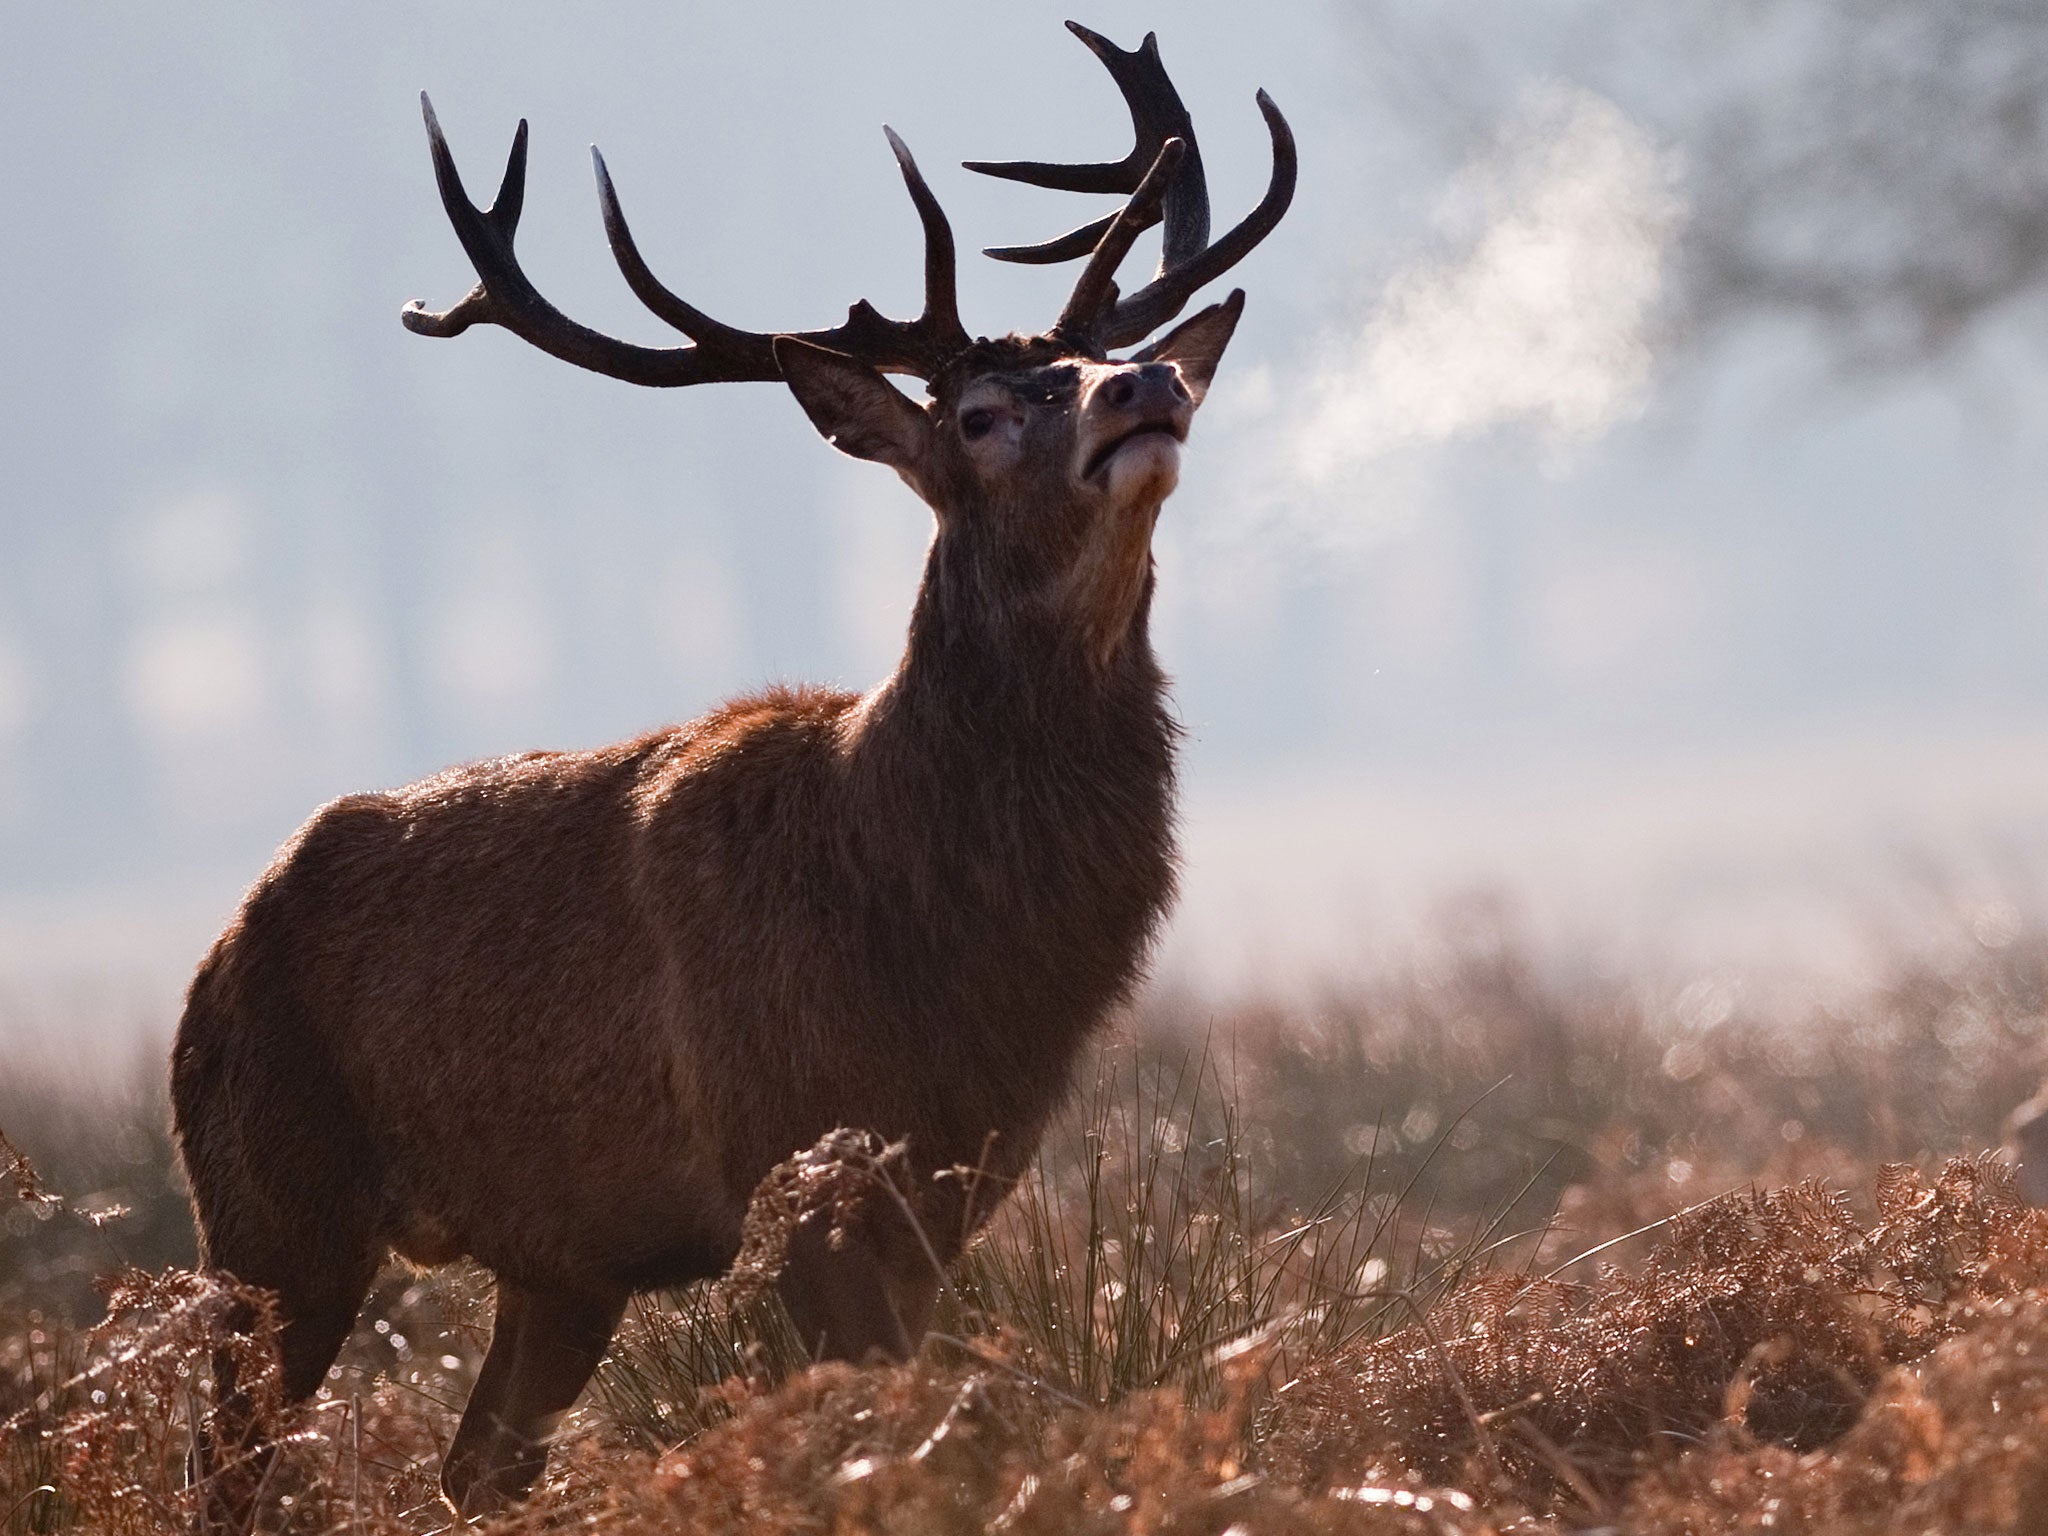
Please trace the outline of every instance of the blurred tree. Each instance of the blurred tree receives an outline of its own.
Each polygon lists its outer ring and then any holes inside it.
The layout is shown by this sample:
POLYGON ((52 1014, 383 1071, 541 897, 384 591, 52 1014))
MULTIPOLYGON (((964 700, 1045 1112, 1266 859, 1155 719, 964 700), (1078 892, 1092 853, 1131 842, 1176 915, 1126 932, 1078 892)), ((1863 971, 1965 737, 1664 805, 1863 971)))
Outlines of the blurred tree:
POLYGON ((1936 358, 2048 287, 2048 7, 2037 0, 1683 0, 1647 7, 1630 0, 1556 0, 1521 8, 1455 9, 1387 0, 1352 21, 1376 99, 1397 129, 1433 139, 1450 163, 1465 159, 1509 117, 1514 98, 1537 81, 1562 78, 1607 95, 1682 155, 1689 212, 1676 298, 1686 331, 1703 341, 1760 314, 1809 321, 1828 347, 1850 364, 1907 367, 1936 358))
POLYGON ((1694 208, 1688 243, 1687 298, 1695 324, 1706 328, 1762 310, 1811 319, 1854 361, 1910 363, 1947 350, 1995 315, 2039 294, 2048 273, 2048 9, 2036 0, 1755 0, 1738 5, 1701 0, 1729 47, 1741 50, 1749 67, 1706 107, 1690 138, 1694 208))

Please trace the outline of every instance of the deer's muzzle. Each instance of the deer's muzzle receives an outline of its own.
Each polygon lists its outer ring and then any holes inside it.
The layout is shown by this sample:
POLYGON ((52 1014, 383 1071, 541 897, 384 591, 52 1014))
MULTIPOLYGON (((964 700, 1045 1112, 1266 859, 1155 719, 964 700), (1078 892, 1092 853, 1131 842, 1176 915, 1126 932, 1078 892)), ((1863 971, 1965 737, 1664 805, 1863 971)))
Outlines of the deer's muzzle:
POLYGON ((1175 364, 1155 361, 1118 370, 1095 387, 1087 406, 1088 446, 1082 476, 1091 480, 1102 474, 1118 451, 1135 440, 1153 435, 1167 437, 1177 444, 1185 441, 1195 406, 1175 364))

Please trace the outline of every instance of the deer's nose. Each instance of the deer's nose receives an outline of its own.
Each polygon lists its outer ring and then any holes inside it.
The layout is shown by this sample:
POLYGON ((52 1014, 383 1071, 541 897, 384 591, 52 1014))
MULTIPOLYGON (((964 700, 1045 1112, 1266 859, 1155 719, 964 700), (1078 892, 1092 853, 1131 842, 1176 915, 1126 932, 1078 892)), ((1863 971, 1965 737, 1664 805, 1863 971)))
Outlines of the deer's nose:
POLYGON ((1117 409, 1143 409, 1156 406, 1170 409, 1190 398, 1176 365, 1165 362, 1152 362, 1129 368, 1116 374, 1102 387, 1108 404, 1117 409))

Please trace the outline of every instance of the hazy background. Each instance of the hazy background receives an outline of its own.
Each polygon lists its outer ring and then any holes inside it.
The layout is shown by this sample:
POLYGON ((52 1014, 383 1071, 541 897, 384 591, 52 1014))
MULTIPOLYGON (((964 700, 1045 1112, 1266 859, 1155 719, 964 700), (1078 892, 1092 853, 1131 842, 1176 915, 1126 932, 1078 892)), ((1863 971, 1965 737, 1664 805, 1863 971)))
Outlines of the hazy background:
MULTIPOLYGON (((1221 226, 1256 200, 1268 165, 1253 89, 1273 92, 1302 144, 1296 208, 1238 274, 1252 299, 1161 530, 1158 637, 1187 727, 1186 892, 1161 969, 1207 987, 1293 983, 1370 964, 1470 890, 1503 890, 1542 943, 1691 963, 1848 968, 1860 947, 1957 921, 1995 939, 2037 900, 2048 861, 2048 144, 2048 11, 1985 0, 1486 0, 1267 7, 1102 2, 1081 17, 1128 47, 1152 25, 1199 129, 1221 226)), ((665 343, 609 262, 585 152, 602 143, 644 252, 669 285, 728 321, 761 329, 828 325, 858 296, 907 315, 920 295, 918 229, 878 129, 887 120, 915 147, 967 250, 1061 232, 1102 204, 968 176, 962 157, 1112 158, 1128 147, 1128 119, 1106 75, 1044 5, 752 6, 59 6, 0 0, 0 1049, 170 1023, 188 969, 273 847, 321 800, 504 750, 615 739, 777 676, 866 685, 894 662, 929 521, 888 473, 832 454, 778 386, 642 391, 561 365, 494 329, 432 342, 399 327, 405 298, 445 307, 473 280, 436 199, 415 97, 431 89, 473 194, 489 195, 518 117, 534 123, 521 255, 544 293, 589 325, 665 343)), ((1072 277, 966 258, 961 297, 971 330, 1044 327, 1072 277)))

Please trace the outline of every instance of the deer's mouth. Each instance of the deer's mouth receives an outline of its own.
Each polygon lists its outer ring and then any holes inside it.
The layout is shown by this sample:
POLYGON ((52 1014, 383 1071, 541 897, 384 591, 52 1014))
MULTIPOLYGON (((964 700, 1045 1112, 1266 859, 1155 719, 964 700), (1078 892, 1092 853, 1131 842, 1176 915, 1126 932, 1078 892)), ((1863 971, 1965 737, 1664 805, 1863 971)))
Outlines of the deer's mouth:
POLYGON ((1141 423, 1114 437, 1093 453, 1085 464, 1083 474, 1085 479, 1094 479, 1104 471, 1113 457, 1125 447, 1138 440, 1150 437, 1163 437, 1178 445, 1186 441, 1186 424, 1168 419, 1160 419, 1141 423))

